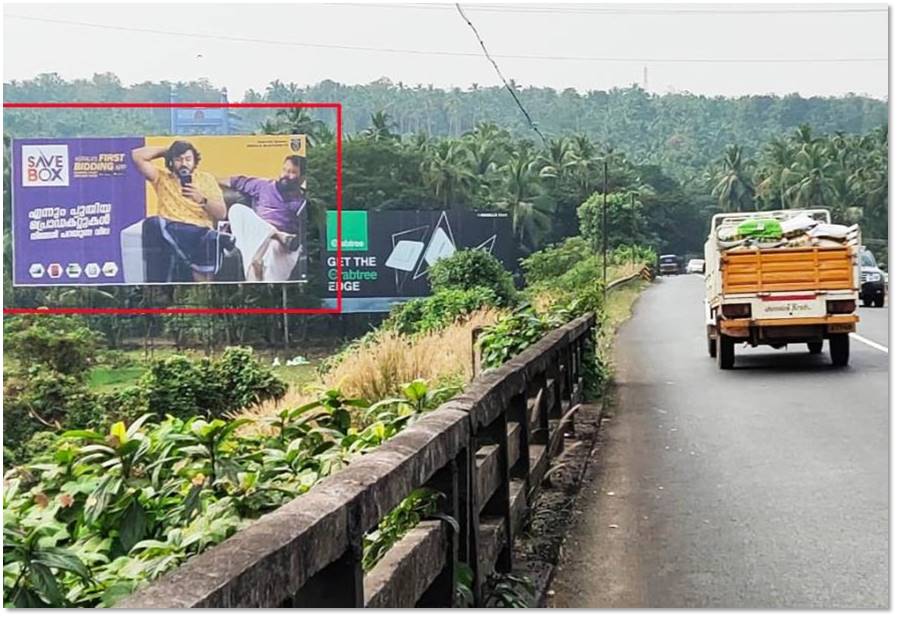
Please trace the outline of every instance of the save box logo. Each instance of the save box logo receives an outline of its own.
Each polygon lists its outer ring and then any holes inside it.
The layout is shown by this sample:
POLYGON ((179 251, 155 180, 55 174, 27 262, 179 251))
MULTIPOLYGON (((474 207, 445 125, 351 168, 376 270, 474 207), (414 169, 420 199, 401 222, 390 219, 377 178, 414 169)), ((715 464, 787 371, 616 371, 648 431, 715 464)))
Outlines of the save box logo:
MULTIPOLYGON (((342 251, 368 251, 368 211, 342 211, 342 251)), ((327 211, 326 234, 328 251, 337 251, 337 211, 327 211)))

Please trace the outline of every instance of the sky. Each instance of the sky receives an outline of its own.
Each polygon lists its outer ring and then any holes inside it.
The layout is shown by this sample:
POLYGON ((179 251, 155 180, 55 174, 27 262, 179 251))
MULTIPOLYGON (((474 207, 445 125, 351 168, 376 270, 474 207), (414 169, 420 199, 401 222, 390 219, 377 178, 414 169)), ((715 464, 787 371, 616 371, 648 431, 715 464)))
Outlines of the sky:
MULTIPOLYGON (((446 88, 496 85, 501 83, 470 27, 452 4, 165 4, 8 4, 4 4, 4 81, 27 79, 43 72, 56 72, 66 79, 91 77, 94 73, 113 72, 127 85, 144 81, 186 81, 203 77, 227 89, 235 101, 250 87, 260 91, 274 78, 307 86, 326 79, 349 84, 366 84, 383 77, 410 85, 420 84, 446 88)), ((587 91, 638 84, 655 93, 687 91, 705 95, 788 94, 835 96, 852 92, 884 99, 888 93, 888 6, 881 4, 506 4, 461 4, 506 77, 520 84, 587 91)))

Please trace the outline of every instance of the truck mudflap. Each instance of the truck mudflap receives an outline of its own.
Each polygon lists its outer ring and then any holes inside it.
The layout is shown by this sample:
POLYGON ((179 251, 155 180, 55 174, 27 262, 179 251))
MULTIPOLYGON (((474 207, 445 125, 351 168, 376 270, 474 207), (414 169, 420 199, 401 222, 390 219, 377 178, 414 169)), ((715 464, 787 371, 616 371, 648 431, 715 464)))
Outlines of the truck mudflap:
POLYGON ((721 333, 734 338, 743 339, 751 339, 753 333, 763 339, 794 338, 802 336, 801 332, 808 334, 812 332, 824 334, 837 334, 854 332, 859 318, 856 314, 849 315, 830 315, 822 317, 814 317, 783 319, 720 319, 718 328, 721 333))

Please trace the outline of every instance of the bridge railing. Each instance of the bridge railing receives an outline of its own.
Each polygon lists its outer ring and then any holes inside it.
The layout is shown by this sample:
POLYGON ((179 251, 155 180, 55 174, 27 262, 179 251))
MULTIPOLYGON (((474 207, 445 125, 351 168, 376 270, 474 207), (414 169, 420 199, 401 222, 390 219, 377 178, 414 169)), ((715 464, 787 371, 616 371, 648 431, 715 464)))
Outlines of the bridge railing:
POLYGON ((462 394, 429 413, 371 453, 356 460, 309 491, 125 599, 118 608, 209 607, 449 607, 454 603, 456 567, 463 561, 473 570, 473 595, 479 601, 485 579, 492 571, 511 571, 513 543, 553 458, 563 449, 565 433, 573 432, 573 421, 583 393, 583 355, 595 317, 589 313, 552 332, 497 369, 478 375, 462 394), (396 543, 368 573, 362 570, 362 537, 414 490, 423 487, 438 490, 440 515, 420 523, 396 543))

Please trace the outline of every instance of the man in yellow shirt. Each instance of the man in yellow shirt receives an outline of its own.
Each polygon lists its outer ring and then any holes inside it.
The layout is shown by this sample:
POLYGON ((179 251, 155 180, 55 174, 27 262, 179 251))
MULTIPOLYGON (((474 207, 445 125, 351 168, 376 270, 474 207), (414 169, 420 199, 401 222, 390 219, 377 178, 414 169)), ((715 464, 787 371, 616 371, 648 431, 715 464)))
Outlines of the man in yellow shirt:
POLYGON ((143 240, 147 282, 181 282, 185 277, 181 272, 188 265, 194 281, 210 281, 219 268, 221 251, 234 249, 233 237, 216 232, 216 222, 226 218, 227 211, 222 192, 213 174, 197 169, 202 156, 193 145, 185 141, 176 141, 167 148, 146 146, 132 150, 132 158, 137 168, 153 187, 157 197, 157 206, 149 212, 143 226, 143 240), (165 168, 157 166, 153 161, 164 157, 165 168))

